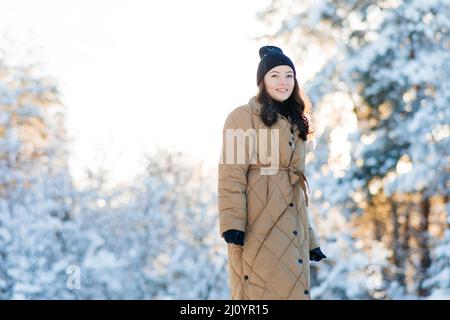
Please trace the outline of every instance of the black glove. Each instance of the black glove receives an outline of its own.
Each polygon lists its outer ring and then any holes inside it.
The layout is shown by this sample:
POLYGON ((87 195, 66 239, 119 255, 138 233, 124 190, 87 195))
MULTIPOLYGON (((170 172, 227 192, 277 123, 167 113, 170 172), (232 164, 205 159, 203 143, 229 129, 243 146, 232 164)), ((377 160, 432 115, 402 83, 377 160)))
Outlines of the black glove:
POLYGON ((238 245, 243 246, 244 244, 245 233, 243 231, 232 229, 225 231, 222 235, 227 243, 232 243, 238 245))
POLYGON ((319 262, 322 259, 327 257, 321 252, 320 247, 318 247, 314 249, 308 252, 310 252, 310 260, 313 261, 319 262))

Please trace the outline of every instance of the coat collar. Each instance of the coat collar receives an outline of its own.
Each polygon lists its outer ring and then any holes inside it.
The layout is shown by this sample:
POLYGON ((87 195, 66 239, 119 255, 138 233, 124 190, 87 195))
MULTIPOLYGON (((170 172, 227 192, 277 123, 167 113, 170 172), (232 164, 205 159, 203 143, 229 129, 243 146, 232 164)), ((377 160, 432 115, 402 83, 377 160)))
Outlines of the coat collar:
MULTIPOLYGON (((252 110, 256 115, 260 115, 262 106, 262 104, 258 102, 256 96, 252 96, 254 97, 251 97, 248 104, 249 104, 252 110)), ((279 117, 288 121, 285 117, 280 114, 279 117)))
POLYGON ((256 96, 250 97, 249 104, 253 112, 258 115, 260 114, 260 109, 261 111, 262 104, 258 102, 256 96))

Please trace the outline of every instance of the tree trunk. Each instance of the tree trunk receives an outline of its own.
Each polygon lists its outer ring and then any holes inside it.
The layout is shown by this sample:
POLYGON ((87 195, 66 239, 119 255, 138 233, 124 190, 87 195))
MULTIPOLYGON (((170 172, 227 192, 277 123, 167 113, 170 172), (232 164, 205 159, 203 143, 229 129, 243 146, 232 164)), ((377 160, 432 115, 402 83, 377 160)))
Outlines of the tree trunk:
POLYGON ((423 287, 423 283, 426 278, 426 270, 430 267, 431 263, 429 243, 429 236, 428 231, 429 225, 430 203, 430 199, 427 197, 421 201, 420 206, 420 223, 418 231, 418 237, 419 257, 418 284, 418 289, 417 294, 422 297, 429 295, 428 290, 423 287))
POLYGON ((412 209, 409 203, 403 211, 403 223, 401 226, 401 257, 403 276, 405 280, 405 289, 407 292, 406 277, 406 271, 408 259, 410 256, 411 247, 410 246, 410 240, 412 232, 411 219, 411 213, 412 209))
POLYGON ((397 204, 393 198, 390 199, 391 208, 390 213, 391 211, 392 233, 392 238, 391 247, 393 251, 393 263, 395 267, 395 271, 394 276, 395 279, 401 287, 405 287, 405 261, 404 257, 405 257, 404 251, 405 249, 401 241, 400 236, 400 226, 398 208, 397 204))

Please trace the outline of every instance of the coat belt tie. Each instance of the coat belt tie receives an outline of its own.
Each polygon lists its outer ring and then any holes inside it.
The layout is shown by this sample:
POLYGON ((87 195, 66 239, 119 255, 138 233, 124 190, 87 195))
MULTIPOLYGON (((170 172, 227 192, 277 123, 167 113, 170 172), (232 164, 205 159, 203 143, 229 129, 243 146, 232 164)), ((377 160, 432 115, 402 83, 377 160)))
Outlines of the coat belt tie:
POLYGON ((248 170, 252 170, 264 168, 270 168, 276 170, 276 169, 286 171, 288 172, 290 182, 294 187, 298 182, 304 193, 306 206, 308 206, 309 200, 309 196, 308 196, 310 188, 306 177, 304 173, 300 170, 296 168, 292 167, 285 167, 281 166, 275 167, 273 168, 269 166, 259 165, 251 165, 248 170))

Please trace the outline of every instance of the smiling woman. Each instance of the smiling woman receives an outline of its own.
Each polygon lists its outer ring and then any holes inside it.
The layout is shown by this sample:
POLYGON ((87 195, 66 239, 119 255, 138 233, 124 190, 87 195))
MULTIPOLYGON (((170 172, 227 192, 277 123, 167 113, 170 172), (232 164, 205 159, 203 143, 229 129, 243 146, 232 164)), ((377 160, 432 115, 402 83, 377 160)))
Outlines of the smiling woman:
POLYGON ((291 67, 283 65, 271 69, 271 71, 267 73, 264 80, 267 93, 271 96, 272 99, 282 102, 286 100, 292 93, 294 86, 295 81, 294 80, 295 75, 291 67))
POLYGON ((260 59, 257 74, 258 94, 250 99, 248 103, 233 110, 228 116, 223 127, 223 138, 222 158, 219 164, 218 197, 220 224, 220 233, 228 244, 230 283, 232 299, 285 299, 306 300, 310 299, 310 278, 309 261, 319 261, 326 257, 320 250, 318 239, 310 223, 307 209, 309 188, 305 174, 306 141, 309 133, 309 124, 304 114, 305 106, 295 75, 295 66, 279 47, 266 46, 259 49, 260 59), (253 146, 266 145, 265 136, 266 131, 279 139, 271 140, 270 149, 259 150, 257 160, 252 153, 253 146), (246 137, 239 136, 239 132, 256 132, 260 132, 249 138, 253 141, 246 143, 246 137), (250 155, 245 161, 234 160, 235 153, 250 155), (267 163, 268 154, 276 156, 277 164, 267 163), (275 166, 276 170, 269 173, 262 169, 275 166), (235 145, 235 135, 238 139, 235 145))

